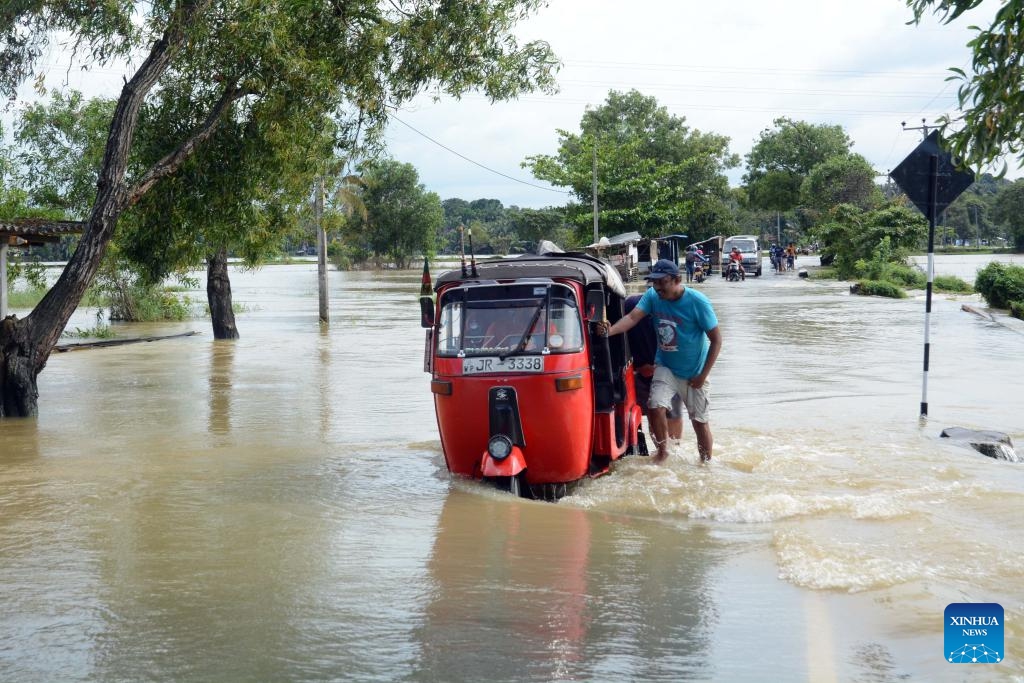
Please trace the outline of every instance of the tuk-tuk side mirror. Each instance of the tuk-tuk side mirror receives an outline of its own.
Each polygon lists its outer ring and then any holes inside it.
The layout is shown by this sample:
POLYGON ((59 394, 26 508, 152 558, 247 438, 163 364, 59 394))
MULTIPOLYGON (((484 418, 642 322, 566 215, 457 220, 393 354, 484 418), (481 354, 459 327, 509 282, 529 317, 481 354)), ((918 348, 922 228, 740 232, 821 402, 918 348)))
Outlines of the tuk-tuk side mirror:
POLYGON ((421 327, 426 328, 433 328, 435 321, 435 310, 433 297, 428 296, 420 296, 421 318, 421 327))
POLYGON ((585 308, 586 320, 595 321, 603 320, 605 316, 605 301, 604 292, 599 289, 594 289, 586 292, 585 308))

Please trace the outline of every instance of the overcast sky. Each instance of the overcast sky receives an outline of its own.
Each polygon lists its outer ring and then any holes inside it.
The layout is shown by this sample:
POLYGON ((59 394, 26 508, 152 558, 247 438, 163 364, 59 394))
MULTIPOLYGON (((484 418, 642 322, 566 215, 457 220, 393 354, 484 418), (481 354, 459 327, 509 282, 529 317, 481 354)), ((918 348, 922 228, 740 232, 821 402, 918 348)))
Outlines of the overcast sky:
MULTIPOLYGON (((556 95, 527 95, 516 101, 494 104, 475 94, 436 103, 422 97, 396 113, 387 135, 391 157, 415 165, 426 188, 445 198, 498 198, 505 206, 538 207, 565 204, 567 193, 536 180, 520 164, 528 155, 556 153, 559 128, 576 133, 585 107, 602 105, 610 90, 636 90, 653 97, 673 115, 685 118, 690 128, 729 136, 731 150, 742 156, 776 117, 843 125, 858 151, 883 175, 892 169, 920 142, 921 132, 903 132, 901 121, 913 127, 956 109, 956 84, 946 81, 949 66, 969 68, 969 23, 986 24, 999 3, 992 0, 948 27, 930 19, 920 26, 907 26, 911 14, 902 0, 731 0, 718 2, 705 0, 553 0, 517 30, 522 40, 548 40, 563 65, 558 75, 560 90, 556 95)), ((117 95, 124 71, 110 70, 85 74, 68 70, 54 58, 48 72, 47 87, 67 84, 91 94, 117 95)), ((730 172, 730 184, 739 186, 743 167, 730 172)))
MULTIPOLYGON (((729 136, 731 150, 742 156, 776 117, 844 126, 855 147, 882 175, 893 169, 921 140, 921 132, 904 132, 900 122, 919 127, 923 117, 931 123, 939 114, 956 111, 956 83, 946 83, 948 66, 969 67, 969 23, 987 24, 987 15, 976 12, 946 27, 933 20, 919 26, 905 25, 912 15, 902 0, 787 0, 783 3, 760 0, 632 0, 553 0, 518 31, 524 39, 546 39, 564 64, 558 76, 561 91, 554 96, 530 95, 513 102, 490 105, 484 98, 470 95, 457 102, 432 103, 425 98, 397 114, 387 133, 392 157, 417 166, 423 183, 443 198, 497 198, 507 205, 536 207, 564 204, 567 195, 523 184, 545 185, 519 166, 527 155, 556 153, 559 128, 577 133, 585 107, 602 105, 610 90, 637 90, 656 99, 673 115, 683 117, 692 128, 729 136), (516 182, 475 164, 524 181, 516 182)), ((743 168, 730 172, 730 184, 739 186, 743 168)))

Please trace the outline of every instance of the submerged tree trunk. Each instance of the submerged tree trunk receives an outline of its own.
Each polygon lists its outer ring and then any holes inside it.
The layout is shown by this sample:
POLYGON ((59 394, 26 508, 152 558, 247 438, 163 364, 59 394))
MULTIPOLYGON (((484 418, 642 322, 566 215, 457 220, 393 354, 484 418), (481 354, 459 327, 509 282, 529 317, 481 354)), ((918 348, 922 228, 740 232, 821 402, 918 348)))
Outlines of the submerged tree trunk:
POLYGON ((11 315, 0 322, 0 417, 31 417, 37 414, 38 390, 36 380, 38 372, 34 367, 34 354, 20 352, 24 349, 33 349, 26 339, 24 321, 19 321, 16 316, 11 315))
POLYGON ((228 274, 226 249, 222 248, 208 257, 207 282, 207 290, 208 302, 211 314, 214 337, 218 339, 236 339, 240 337, 236 327, 232 303, 231 287, 228 274))

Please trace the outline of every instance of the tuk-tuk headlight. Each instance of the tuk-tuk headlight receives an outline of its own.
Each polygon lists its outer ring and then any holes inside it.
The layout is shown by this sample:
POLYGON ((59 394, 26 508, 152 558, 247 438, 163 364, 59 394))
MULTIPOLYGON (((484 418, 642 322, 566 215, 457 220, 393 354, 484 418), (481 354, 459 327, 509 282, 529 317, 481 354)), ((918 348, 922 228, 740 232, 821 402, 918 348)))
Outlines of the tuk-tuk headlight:
POLYGON ((495 435, 490 438, 487 448, 489 455, 496 460, 503 460, 511 453, 513 446, 511 439, 504 435, 495 435))

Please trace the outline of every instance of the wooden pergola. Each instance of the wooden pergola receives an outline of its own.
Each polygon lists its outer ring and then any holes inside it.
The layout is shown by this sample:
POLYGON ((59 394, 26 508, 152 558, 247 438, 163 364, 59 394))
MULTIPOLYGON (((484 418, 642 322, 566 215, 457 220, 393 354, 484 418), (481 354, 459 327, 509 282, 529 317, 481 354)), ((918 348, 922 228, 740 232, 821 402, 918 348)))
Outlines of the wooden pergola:
POLYGON ((10 247, 24 248, 58 241, 63 236, 83 233, 85 226, 85 222, 69 221, 59 221, 36 218, 4 219, 0 217, 0 321, 7 317, 8 311, 7 253, 10 247))

